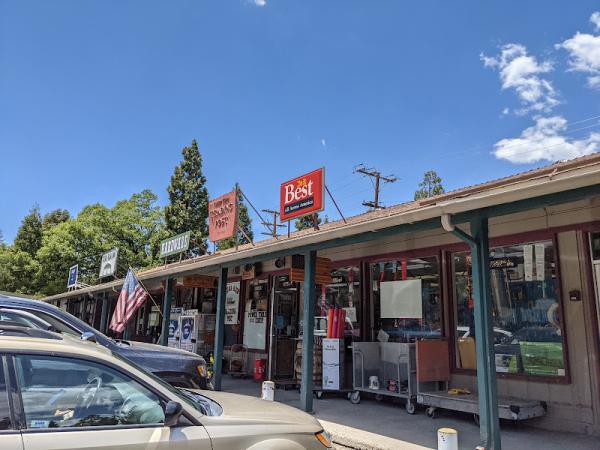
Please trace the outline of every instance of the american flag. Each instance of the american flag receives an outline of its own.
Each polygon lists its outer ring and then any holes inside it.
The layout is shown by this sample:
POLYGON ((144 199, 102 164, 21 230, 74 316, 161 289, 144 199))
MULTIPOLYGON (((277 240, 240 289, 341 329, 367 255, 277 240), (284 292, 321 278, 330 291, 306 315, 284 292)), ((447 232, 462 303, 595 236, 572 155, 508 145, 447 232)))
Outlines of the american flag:
POLYGON ((128 271, 121 291, 109 326, 114 331, 120 333, 124 331, 127 323, 145 300, 149 294, 143 287, 136 277, 131 267, 128 271))

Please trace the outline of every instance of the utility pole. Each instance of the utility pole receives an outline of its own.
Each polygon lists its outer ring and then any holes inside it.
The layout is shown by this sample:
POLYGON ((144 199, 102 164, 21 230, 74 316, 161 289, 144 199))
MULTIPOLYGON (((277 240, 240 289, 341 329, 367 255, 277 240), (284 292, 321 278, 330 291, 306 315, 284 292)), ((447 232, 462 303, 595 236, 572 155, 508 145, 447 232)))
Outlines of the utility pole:
POLYGON ((375 178, 374 187, 374 201, 364 201, 362 204, 375 210, 382 209, 386 206, 381 205, 379 201, 379 195, 380 191, 381 181, 389 183, 397 182, 397 178, 392 175, 386 176, 381 175, 379 171, 372 169, 367 169, 361 164, 355 168, 355 172, 357 172, 370 177, 375 178))
POLYGON ((271 231, 268 233, 263 232, 260 234, 268 235, 276 239, 279 236, 277 232, 278 228, 287 227, 283 224, 278 224, 278 217, 280 213, 278 211, 266 209, 260 210, 265 213, 273 215, 273 222, 271 223, 264 221, 260 222, 267 227, 271 231))

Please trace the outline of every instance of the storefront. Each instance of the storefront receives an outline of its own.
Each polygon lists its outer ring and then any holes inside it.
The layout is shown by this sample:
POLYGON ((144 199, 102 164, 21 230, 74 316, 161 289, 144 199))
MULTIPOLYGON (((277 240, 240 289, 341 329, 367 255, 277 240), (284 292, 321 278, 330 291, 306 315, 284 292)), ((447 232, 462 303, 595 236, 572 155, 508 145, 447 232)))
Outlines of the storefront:
MULTIPOLYGON (((235 347, 244 346, 246 372, 251 375, 256 359, 264 360, 265 376, 279 382, 299 380, 299 374, 307 373, 301 362, 305 332, 304 315, 307 297, 313 299, 314 312, 311 327, 314 366, 311 380, 319 383, 323 329, 322 320, 333 308, 344 312, 340 339, 345 350, 341 366, 352 364, 352 342, 412 343, 422 340, 440 340, 449 342, 447 358, 450 370, 450 386, 477 392, 477 271, 482 269, 471 253, 471 248, 439 221, 444 214, 452 213, 464 234, 469 233, 470 214, 484 214, 489 224, 488 281, 493 361, 499 394, 540 401, 548 407, 544 417, 531 423, 542 428, 600 434, 600 366, 599 362, 600 286, 600 157, 596 156, 578 162, 558 165, 443 196, 435 201, 418 202, 365 214, 346 223, 327 224, 321 229, 264 244, 226 251, 188 264, 172 264, 142 277, 149 282, 169 278, 177 280, 172 307, 218 317, 219 309, 218 269, 226 266, 229 270, 225 285, 223 327, 225 371, 229 370, 235 347), (315 284, 313 296, 306 294, 303 281, 293 276, 293 255, 308 255, 309 249, 330 262, 329 281, 315 284), (214 277, 215 286, 189 288, 182 280, 187 276, 201 274, 214 277)), ((136 329, 157 342, 161 312, 148 302, 139 314, 136 329)), ((218 325, 197 342, 214 343, 218 325)), ((49 299, 74 302, 79 298, 69 293, 49 299)), ((352 383, 352 370, 345 370, 341 385, 352 383)), ((155 292, 157 301, 164 296, 159 288, 155 292)))

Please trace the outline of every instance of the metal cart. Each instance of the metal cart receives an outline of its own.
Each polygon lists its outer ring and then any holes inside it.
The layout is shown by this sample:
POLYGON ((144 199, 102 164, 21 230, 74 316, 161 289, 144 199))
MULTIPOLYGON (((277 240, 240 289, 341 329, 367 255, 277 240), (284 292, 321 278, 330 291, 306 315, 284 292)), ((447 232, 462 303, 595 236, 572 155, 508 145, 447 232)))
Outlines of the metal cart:
MULTIPOLYGON (((421 340, 416 343, 417 389, 417 403, 427 406, 426 415, 433 419, 437 408, 471 413, 476 424, 479 424, 479 401, 477 395, 472 393, 450 393, 449 388, 450 374, 448 352, 448 342, 444 340, 421 340)), ((510 397, 498 397, 498 412, 500 418, 518 421, 545 415, 546 411, 546 404, 540 401, 519 399, 510 397)))
POLYGON ((374 394, 376 399, 380 400, 386 396, 406 399, 406 411, 410 414, 415 414, 416 392, 416 381, 415 348, 414 344, 381 342, 355 342, 353 346, 353 384, 354 392, 349 394, 349 400, 355 404, 359 404, 361 393, 367 393, 374 394), (369 384, 370 377, 377 377, 379 384, 379 389, 373 389, 369 384))

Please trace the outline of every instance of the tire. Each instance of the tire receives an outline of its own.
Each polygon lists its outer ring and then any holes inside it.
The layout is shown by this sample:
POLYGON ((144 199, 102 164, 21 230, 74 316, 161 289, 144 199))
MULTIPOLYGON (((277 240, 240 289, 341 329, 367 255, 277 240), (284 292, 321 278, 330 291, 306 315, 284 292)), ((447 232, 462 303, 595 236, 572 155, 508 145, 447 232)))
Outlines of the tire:
POLYGON ((359 391, 355 391, 350 395, 349 399, 352 404, 359 404, 361 399, 360 397, 360 393, 359 391))
POLYGON ((414 402, 410 400, 407 400, 405 407, 408 414, 412 415, 415 414, 416 410, 416 407, 414 402))
POLYGON ((435 408, 431 407, 428 407, 426 410, 426 414, 428 418, 434 419, 435 417, 435 408))

